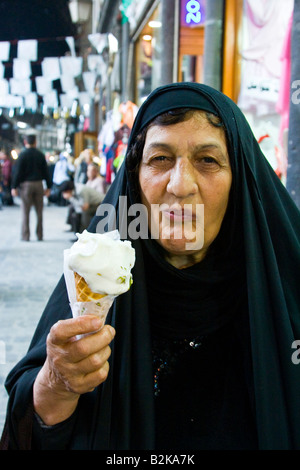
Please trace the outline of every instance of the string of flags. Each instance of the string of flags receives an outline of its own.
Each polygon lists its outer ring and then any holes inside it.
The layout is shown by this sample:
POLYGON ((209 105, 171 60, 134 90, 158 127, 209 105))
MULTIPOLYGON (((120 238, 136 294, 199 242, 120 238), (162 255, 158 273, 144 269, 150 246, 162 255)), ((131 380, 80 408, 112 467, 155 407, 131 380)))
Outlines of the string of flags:
POLYGON ((101 76, 101 83, 105 86, 107 78, 107 65, 101 54, 105 48, 111 49, 111 39, 108 34, 97 33, 88 35, 89 41, 98 53, 87 55, 87 70, 83 70, 83 58, 76 56, 75 47, 75 41, 73 37, 56 38, 56 40, 65 40, 70 50, 69 55, 58 57, 45 57, 38 61, 38 45, 40 41, 45 41, 48 39, 34 39, 10 41, 0 41, 0 108, 18 108, 34 112, 38 109, 54 110, 59 107, 71 110, 75 100, 83 110, 95 96, 95 85, 98 77, 101 76), (41 67, 41 75, 34 77, 31 67, 38 63, 41 67), (12 44, 17 44, 17 56, 10 61, 10 49, 12 44), (12 67, 12 78, 5 78, 6 67, 12 67), (59 79, 62 93, 58 92, 57 87, 53 83, 59 79))

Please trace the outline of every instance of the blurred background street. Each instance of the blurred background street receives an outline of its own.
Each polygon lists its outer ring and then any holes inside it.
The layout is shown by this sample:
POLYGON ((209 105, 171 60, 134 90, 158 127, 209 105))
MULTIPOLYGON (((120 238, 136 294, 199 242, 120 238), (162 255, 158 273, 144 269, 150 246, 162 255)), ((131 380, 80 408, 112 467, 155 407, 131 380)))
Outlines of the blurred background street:
POLYGON ((35 232, 36 219, 34 210, 31 211, 31 228, 32 234, 30 242, 20 241, 20 230, 21 218, 20 201, 16 197, 16 204, 12 206, 5 206, 0 212, 0 348, 0 433, 2 433, 7 405, 7 395, 4 385, 5 378, 14 365, 23 357, 26 352, 40 316, 51 293, 62 273, 63 267, 63 250, 67 248, 72 244, 70 240, 75 237, 72 233, 65 231, 69 228, 66 224, 67 208, 55 205, 45 206, 44 211, 44 242, 36 241, 35 232))

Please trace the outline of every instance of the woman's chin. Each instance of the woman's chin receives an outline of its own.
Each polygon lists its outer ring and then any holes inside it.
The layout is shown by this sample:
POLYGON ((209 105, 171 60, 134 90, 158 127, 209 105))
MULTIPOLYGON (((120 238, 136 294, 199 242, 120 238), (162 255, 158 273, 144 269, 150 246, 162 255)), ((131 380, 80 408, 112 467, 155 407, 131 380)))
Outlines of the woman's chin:
POLYGON ((196 237, 195 232, 191 231, 182 233, 182 230, 177 230, 177 227, 170 228, 164 227, 160 232, 160 243, 164 248, 164 249, 172 254, 176 254, 180 255, 187 254, 192 254, 198 251, 202 250, 204 242, 203 236, 196 237))
POLYGON ((203 243, 197 243, 195 239, 190 240, 185 238, 179 239, 170 238, 168 239, 160 239, 159 242, 162 247, 169 253, 173 255, 184 255, 195 254, 203 249, 203 243))

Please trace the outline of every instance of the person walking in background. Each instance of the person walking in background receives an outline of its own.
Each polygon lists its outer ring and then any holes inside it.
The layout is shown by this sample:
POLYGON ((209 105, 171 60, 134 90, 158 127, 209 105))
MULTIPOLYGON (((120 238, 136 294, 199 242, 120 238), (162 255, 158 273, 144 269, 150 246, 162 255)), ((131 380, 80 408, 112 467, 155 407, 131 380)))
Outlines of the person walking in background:
POLYGON ((104 194, 92 188, 87 186, 87 184, 77 184, 75 188, 74 181, 66 181, 61 186, 63 198, 68 201, 70 205, 67 223, 71 224, 73 232, 81 232, 85 229, 87 229, 92 219, 96 213, 98 207, 102 202, 105 196, 104 194))
POLYGON ((25 241, 30 241, 30 235, 29 216, 31 207, 34 206, 37 216, 37 221, 36 232, 38 240, 43 240, 43 198, 44 194, 48 197, 50 193, 51 184, 45 156, 41 151, 36 148, 36 135, 29 135, 24 138, 25 149, 21 151, 17 161, 12 183, 12 188, 11 192, 13 197, 17 197, 19 190, 20 192, 22 215, 22 222, 21 239, 25 241), (43 180, 46 182, 47 188, 44 191, 43 180))
POLYGON ((95 163, 90 163, 88 166, 87 171, 87 175, 88 179, 85 185, 93 189, 94 189, 100 193, 105 194, 105 182, 104 178, 100 175, 99 168, 99 166, 95 163))
POLYGON ((55 165, 53 174, 52 193, 50 200, 50 202, 54 202, 61 206, 67 205, 65 201, 62 196, 61 185, 66 181, 73 180, 75 169, 74 165, 69 161, 65 152, 61 152, 58 160, 55 165))
POLYGON ((59 158, 59 152, 57 151, 53 152, 55 153, 53 154, 49 151, 45 153, 45 156, 47 164, 49 174, 51 183, 52 186, 53 184, 53 177, 55 166, 56 163, 59 158))
POLYGON ((86 148, 81 152, 79 156, 75 161, 75 165, 76 167, 74 175, 74 182, 75 184, 79 183, 84 184, 86 183, 88 179, 87 170, 89 164, 93 163, 94 153, 92 149, 90 148, 86 148))
POLYGON ((0 154, 2 178, 2 193, 3 205, 13 205, 13 200, 11 194, 11 190, 12 168, 12 162, 10 158, 6 152, 1 150, 0 154))
POLYGON ((80 232, 89 225, 91 218, 95 213, 98 206, 103 199, 105 194, 105 183, 104 179, 99 172, 99 166, 95 163, 89 163, 87 170, 88 181, 84 184, 78 183, 77 184, 71 181, 67 181, 61 184, 62 193, 62 197, 69 202, 69 209, 66 223, 70 225, 71 227, 69 231, 75 232, 80 232))

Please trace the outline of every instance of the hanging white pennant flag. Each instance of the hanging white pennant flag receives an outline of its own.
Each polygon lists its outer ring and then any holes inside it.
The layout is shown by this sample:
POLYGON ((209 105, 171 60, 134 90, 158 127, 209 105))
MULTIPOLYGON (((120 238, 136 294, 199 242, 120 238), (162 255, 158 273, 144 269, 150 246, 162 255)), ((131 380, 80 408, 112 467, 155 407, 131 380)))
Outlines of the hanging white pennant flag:
POLYGON ((7 61, 9 60, 10 50, 10 42, 6 41, 0 41, 0 60, 3 61, 7 61))
POLYGON ((94 72, 88 71, 90 72, 83 72, 82 76, 85 88, 85 89, 89 94, 89 95, 93 97, 94 95, 94 90, 96 79, 96 73, 94 72))
POLYGON ((65 38, 65 39, 69 47, 71 54, 72 57, 76 57, 75 44, 74 37, 70 36, 68 37, 65 38))
POLYGON ((24 97, 25 104, 25 108, 28 109, 30 109, 34 111, 37 109, 38 105, 38 98, 36 93, 34 92, 32 92, 28 94, 24 97))
POLYGON ((50 108, 54 108, 53 109, 58 107, 58 97, 57 90, 52 90, 52 91, 44 95, 43 98, 44 105, 50 108))
POLYGON ((98 53, 101 53, 105 47, 108 47, 108 35, 106 34, 94 33, 96 34, 89 34, 88 37, 89 40, 92 45, 94 46, 98 53))
POLYGON ((116 55, 110 77, 111 86, 113 91, 120 91, 121 87, 120 76, 120 54, 116 54, 116 55))
POLYGON ((61 74, 59 58, 55 57, 46 57, 48 58, 44 58, 41 64, 43 77, 44 76, 50 80, 54 80, 59 79, 61 74))
POLYGON ((6 96, 9 94, 9 82, 5 79, 1 79, 0 82, 0 95, 1 97, 6 96))
POLYGON ((90 104, 91 99, 88 92, 79 92, 79 100, 80 106, 84 107, 84 105, 90 104))
POLYGON ((17 96, 9 95, 12 96, 12 100, 13 106, 10 107, 21 108, 22 108, 24 103, 24 100, 22 96, 17 96))
POLYGON ((19 40, 17 46, 17 54, 18 58, 23 59, 29 60, 30 61, 37 61, 38 53, 37 55, 38 41, 35 39, 31 39, 29 40, 19 40))
POLYGON ((87 56, 87 65, 89 70, 92 71, 99 71, 103 65, 103 64, 105 65, 104 61, 102 56, 97 54, 91 54, 87 56))
POLYGON ((81 75, 82 71, 82 65, 83 61, 82 57, 78 57, 62 56, 64 57, 60 57, 60 63, 61 67, 62 75, 70 75, 74 77, 81 75))
POLYGON ((37 93, 42 96, 49 92, 53 89, 53 85, 52 81, 47 78, 43 76, 37 76, 35 78, 37 93))
POLYGON ((64 93, 59 95, 60 99, 60 103, 62 108, 66 108, 71 109, 73 102, 73 100, 68 94, 64 93))
POLYGON ((3 102, 2 100, 1 105, 2 107, 11 108, 19 108, 23 107, 23 99, 21 96, 17 96, 9 94, 4 97, 1 98, 3 98, 3 102))
POLYGON ((67 91, 66 94, 73 99, 73 100, 78 98, 79 96, 79 91, 78 86, 75 86, 74 88, 67 91))
POLYGON ((10 78, 10 91, 12 95, 19 95, 24 96, 29 93, 31 92, 31 81, 30 79, 18 80, 14 78, 10 78))
POLYGON ((89 71, 94 71, 101 76, 101 77, 103 84, 105 80, 108 73, 108 66, 105 62, 102 56, 103 55, 91 54, 87 56, 87 64, 89 71))
POLYGON ((62 91, 65 92, 74 88, 75 86, 75 81, 73 76, 69 75, 61 75, 60 79, 61 83, 62 91))
POLYGON ((101 58, 102 60, 99 61, 98 70, 99 74, 103 77, 104 75, 107 76, 108 74, 108 66, 103 59, 101 58))
POLYGON ((13 77, 20 80, 29 78, 31 74, 31 65, 29 60, 23 59, 14 58, 13 61, 13 77))

